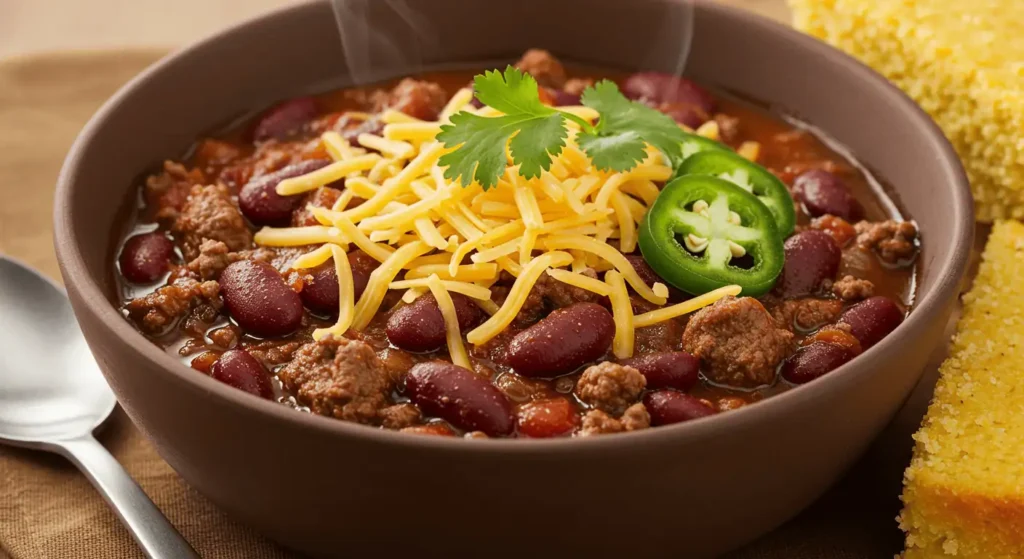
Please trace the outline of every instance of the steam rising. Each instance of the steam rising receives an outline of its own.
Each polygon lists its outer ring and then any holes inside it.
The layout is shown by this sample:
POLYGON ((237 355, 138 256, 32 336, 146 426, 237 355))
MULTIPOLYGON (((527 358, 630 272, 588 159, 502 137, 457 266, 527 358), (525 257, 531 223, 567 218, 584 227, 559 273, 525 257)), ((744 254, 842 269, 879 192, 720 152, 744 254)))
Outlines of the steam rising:
MULTIPOLYGON (((422 10, 429 9, 431 3, 426 0, 331 0, 338 26, 348 71, 357 85, 368 84, 423 69, 424 54, 437 52, 440 46, 437 31, 422 10), (372 22, 389 21, 387 31, 375 29, 372 22)), ((641 35, 645 37, 649 55, 640 60, 635 60, 637 69, 657 69, 680 75, 685 68, 690 50, 694 28, 694 0, 664 0, 659 7, 658 17, 654 21, 646 22, 641 35)), ((466 4, 477 4, 481 10, 500 9, 494 4, 501 0, 466 0, 466 4)), ((588 0, 564 0, 569 4, 577 6, 586 14, 588 0)), ((601 40, 602 33, 595 29, 595 40, 601 40)), ((627 5, 634 0, 621 0, 627 5)), ((546 45, 528 45, 542 48, 546 45)))
POLYGON ((410 0, 331 0, 338 26, 348 70, 356 84, 368 84, 412 70, 422 69, 423 53, 435 50, 438 46, 436 35, 430 35, 431 26, 425 17, 410 6, 410 0), (373 29, 371 21, 389 21, 400 23, 396 26, 389 25, 389 33, 373 29))

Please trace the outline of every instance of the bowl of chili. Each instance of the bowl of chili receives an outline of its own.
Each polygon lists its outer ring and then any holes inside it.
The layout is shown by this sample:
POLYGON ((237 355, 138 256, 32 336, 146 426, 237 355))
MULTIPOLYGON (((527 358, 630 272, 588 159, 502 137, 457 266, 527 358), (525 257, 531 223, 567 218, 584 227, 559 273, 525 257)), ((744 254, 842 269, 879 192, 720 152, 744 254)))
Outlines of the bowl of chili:
MULTIPOLYGON (((306 413, 254 395, 225 380, 197 373, 124 319, 120 281, 111 271, 136 206, 130 203, 138 175, 155 162, 180 154, 199 135, 251 108, 325 89, 344 69, 328 4, 308 2, 243 23, 168 57, 128 84, 91 120, 71 150, 59 180, 55 211, 57 251, 68 292, 90 347, 127 413, 180 475, 226 511, 287 546, 325 557, 388 546, 401 551, 451 554, 588 551, 601 554, 713 556, 737 547, 780 524, 815 499, 858 457, 904 401, 941 334, 965 268, 973 228, 969 192, 960 164, 939 131, 920 109, 876 74, 836 51, 776 24, 721 6, 699 3, 689 73, 696 81, 752 98, 824 130, 891 186, 890 196, 847 214, 878 211, 892 200, 915 221, 925 244, 914 269, 914 307, 891 336, 875 337, 872 323, 847 322, 864 353, 822 378, 728 413, 710 415, 676 392, 651 392, 642 398, 653 422, 698 417, 684 423, 618 435, 477 441, 410 435, 306 413), (596 538, 593 527, 613 528, 621 534, 596 538), (420 514, 393 514, 414 502, 420 514)), ((825 199, 828 179, 814 174, 784 180, 704 139, 691 139, 692 148, 638 225, 637 242, 655 273, 675 288, 693 293, 739 283, 755 295, 781 289, 798 294, 808 289, 806 275, 784 268, 786 254, 822 254, 814 247, 843 228, 801 224, 784 198, 787 181, 805 213, 825 199), (715 204, 724 199, 746 229, 740 231, 715 204), (731 261, 754 262, 738 271, 731 261)), ((456 0, 436 0, 421 14, 445 44, 423 54, 423 67, 403 68, 395 77, 455 63, 507 59, 538 45, 581 63, 628 70, 671 70, 670 62, 645 51, 645 22, 656 21, 665 4, 526 0, 494 10, 470 10, 456 0), (601 22, 609 31, 598 40, 580 18, 601 22)), ((787 377, 799 381, 815 375, 803 361, 828 361, 807 345, 787 377)), ((430 395, 437 363, 416 372, 410 391, 430 395)), ((294 327, 284 307, 262 326, 272 335, 294 327)), ((370 11, 368 24, 385 31, 398 27, 384 12, 370 11)), ((726 369, 699 382, 752 380, 726 369)), ((227 299, 236 323, 246 321, 246 303, 227 299)), ((730 312, 764 313, 748 299, 738 299, 730 312)), ((266 267, 246 263, 239 277, 265 277, 266 267)), ((166 242, 146 240, 135 243, 166 252, 166 242)), ((445 406, 419 406, 443 418, 445 406)), ((884 302, 861 303, 888 313, 884 302)), ((900 229, 888 224, 862 233, 900 229)), ((702 324, 714 326, 715 316, 703 315, 702 324)), ((143 265, 132 277, 149 278, 143 265)), ((774 337, 797 336, 773 328, 774 337)), ((815 264, 830 267, 827 254, 815 264)))

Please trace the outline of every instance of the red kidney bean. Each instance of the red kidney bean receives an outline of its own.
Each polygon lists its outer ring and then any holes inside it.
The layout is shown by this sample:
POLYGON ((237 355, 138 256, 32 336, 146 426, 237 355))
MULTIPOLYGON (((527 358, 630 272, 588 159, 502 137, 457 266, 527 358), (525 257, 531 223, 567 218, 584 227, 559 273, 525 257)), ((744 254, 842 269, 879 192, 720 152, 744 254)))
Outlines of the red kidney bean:
POLYGON ((133 236, 126 241, 122 249, 119 259, 119 263, 122 275, 130 282, 143 284, 158 281, 169 269, 171 260, 174 256, 174 244, 163 232, 156 231, 133 236))
POLYGON ((289 165, 275 172, 255 177, 242 187, 239 193, 239 206, 243 214, 256 225, 281 226, 289 223, 293 211, 302 200, 302 196, 281 196, 276 191, 276 187, 282 180, 306 174, 326 166, 331 161, 320 159, 303 161, 289 165))
POLYGON ((358 301, 365 289, 370 276, 380 265, 378 261, 361 250, 355 249, 348 253, 348 258, 353 276, 354 297, 358 301))
POLYGON ((672 118, 678 123, 682 124, 692 129, 696 129, 709 119, 710 115, 694 105, 673 103, 660 106, 660 110, 672 118))
POLYGON ((554 106, 573 106, 581 104, 581 95, 570 93, 560 89, 552 89, 550 92, 554 100, 554 106))
POLYGON ((667 74, 656 72, 639 72, 631 75, 623 84, 622 90, 625 95, 633 99, 642 99, 659 103, 667 103, 689 105, 697 108, 706 115, 714 114, 715 102, 710 93, 702 87, 687 79, 667 74))
POLYGON ((271 337, 284 336, 293 332, 302 324, 303 306, 299 295, 288 286, 283 278, 273 266, 267 263, 248 260, 242 260, 231 264, 224 270, 219 281, 227 309, 236 322, 247 332, 262 337, 271 337))
POLYGON ((837 274, 842 256, 841 250, 829 234, 817 230, 805 230, 790 237, 784 242, 785 262, 776 287, 783 297, 790 298, 808 295, 818 290, 824 281, 833 279, 837 274))
POLYGON ((697 383, 700 365, 700 360, 694 356, 684 351, 650 353, 631 358, 619 360, 620 364, 635 368, 647 379, 647 389, 672 388, 684 391, 688 391, 697 383))
POLYGON ((840 323, 847 324, 850 328, 850 332, 860 343, 862 348, 866 350, 877 343, 901 324, 904 318, 904 313, 892 299, 884 296, 874 296, 854 305, 845 311, 839 319, 840 323))
POLYGON ((553 312, 548 316, 515 336, 510 343, 506 352, 505 362, 519 374, 530 377, 551 377, 571 372, 604 356, 612 342, 615 328, 611 313, 597 303, 577 303, 553 312))
POLYGON ((466 431, 482 431, 491 436, 509 435, 513 430, 514 422, 512 407, 505 395, 487 380, 462 367, 443 361, 430 361, 413 365, 406 378, 406 394, 426 415, 439 417, 466 431))
POLYGON ((261 363, 247 352, 241 349, 234 349, 224 352, 211 368, 211 376, 217 380, 236 388, 266 399, 272 398, 273 394, 269 373, 261 363))
POLYGON ((253 138, 257 141, 264 141, 272 138, 283 139, 298 131, 300 127, 316 116, 317 108, 315 100, 310 97, 301 97, 282 102, 267 110, 261 117, 254 129, 253 138))
POLYGON ((304 284, 300 296, 305 306, 315 313, 326 316, 338 315, 340 294, 338 279, 333 261, 328 261, 309 271, 309 277, 304 284))
POLYGON ((803 173, 794 180, 793 193, 797 201, 801 202, 808 213, 813 217, 829 214, 840 217, 848 221, 857 221, 863 216, 863 209, 840 178, 834 174, 822 169, 813 169, 803 173))
POLYGON ((649 392, 644 396, 643 402, 651 417, 651 424, 655 426, 677 423, 712 415, 717 413, 715 409, 704 403, 701 399, 673 390, 665 389, 649 392))
MULTIPOLYGON (((388 319, 386 333, 390 342, 401 349, 416 352, 426 352, 439 349, 446 344, 446 330, 444 320, 436 300, 432 294, 424 294, 408 305, 397 309, 388 319)), ((450 293, 455 308, 460 330, 464 333, 480 322, 483 315, 482 310, 466 296, 458 293, 450 293)))
POLYGON ((537 400, 520 405, 516 411, 518 431, 520 435, 535 438, 553 437, 566 434, 574 430, 579 423, 579 415, 571 402, 562 396, 548 399, 537 400))
POLYGON ((837 368, 855 357, 856 353, 848 347, 830 343, 816 342, 802 348, 785 362, 782 369, 782 376, 788 381, 795 384, 802 384, 815 379, 837 368))

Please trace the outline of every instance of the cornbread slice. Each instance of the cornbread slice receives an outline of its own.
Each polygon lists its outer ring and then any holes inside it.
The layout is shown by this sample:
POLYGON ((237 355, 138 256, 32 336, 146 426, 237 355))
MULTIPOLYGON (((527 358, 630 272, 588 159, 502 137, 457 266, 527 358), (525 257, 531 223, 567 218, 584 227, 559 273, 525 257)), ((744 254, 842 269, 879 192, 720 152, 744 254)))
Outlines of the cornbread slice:
POLYGON ((966 559, 995 559, 1024 557, 1024 281, 1024 225, 1016 221, 996 222, 984 252, 981 268, 970 292, 964 296, 964 309, 949 356, 940 369, 940 379, 921 429, 914 436, 916 443, 912 461, 905 473, 904 508, 898 520, 906 535, 905 559, 927 559, 950 557, 966 559))
POLYGON ((889 78, 911 96, 939 123, 959 154, 971 179, 978 221, 1024 217, 1024 0, 790 0, 796 27, 851 54, 889 78))

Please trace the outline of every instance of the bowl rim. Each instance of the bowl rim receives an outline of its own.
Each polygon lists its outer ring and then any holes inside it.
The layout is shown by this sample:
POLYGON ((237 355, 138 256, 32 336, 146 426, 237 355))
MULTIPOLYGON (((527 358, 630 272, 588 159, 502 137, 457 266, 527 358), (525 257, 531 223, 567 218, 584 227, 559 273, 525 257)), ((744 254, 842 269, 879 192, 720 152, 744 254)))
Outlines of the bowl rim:
MULTIPOLYGON (((203 397, 222 398, 236 406, 333 437, 438 452, 454 452, 541 455, 604 451, 670 443, 685 444, 764 421, 822 397, 834 394, 859 381, 860 374, 884 360, 897 358, 901 335, 889 335, 871 349, 821 379, 771 397, 751 406, 683 423, 610 436, 519 440, 493 439, 480 444, 457 437, 415 436, 307 413, 299 413, 279 403, 252 396, 191 370, 140 334, 111 303, 98 281, 89 275, 82 253, 73 235, 75 218, 69 204, 75 185, 73 177, 86 149, 101 130, 105 121, 139 85, 150 80, 175 59, 290 12, 314 9, 320 1, 307 0, 252 17, 213 33, 157 61, 120 88, 87 122, 70 149, 57 179, 54 210, 54 243, 65 284, 78 293, 83 307, 136 358, 143 359, 203 397)), ((761 28, 796 46, 814 50, 861 81, 873 85, 901 107, 931 145, 952 190, 954 243, 945 259, 932 265, 940 267, 933 288, 916 302, 913 310, 895 332, 908 332, 925 328, 954 296, 967 266, 974 234, 973 199, 961 161, 937 124, 907 95, 875 71, 841 51, 785 25, 742 9, 715 3, 700 3, 698 9, 711 11, 735 21, 736 25, 761 28)))

